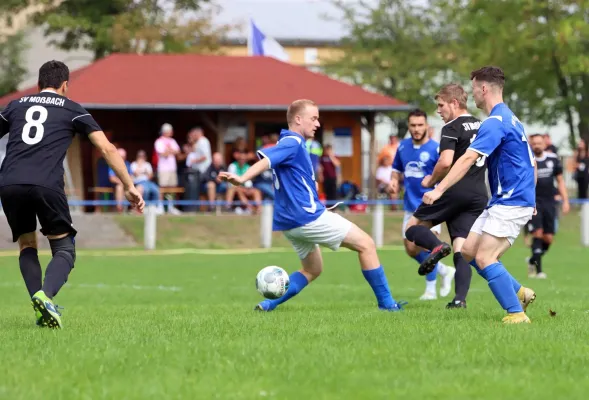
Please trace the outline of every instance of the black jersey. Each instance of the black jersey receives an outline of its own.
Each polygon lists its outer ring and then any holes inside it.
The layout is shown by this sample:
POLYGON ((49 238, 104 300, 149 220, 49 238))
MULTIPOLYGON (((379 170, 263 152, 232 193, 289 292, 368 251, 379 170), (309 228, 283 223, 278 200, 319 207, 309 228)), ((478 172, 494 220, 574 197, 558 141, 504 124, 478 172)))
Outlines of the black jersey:
POLYGON ((64 192, 64 175, 63 160, 76 132, 85 135, 102 130, 91 115, 81 106, 75 102, 54 92, 48 91, 43 91, 37 95, 25 96, 11 102, 0 114, 0 138, 9 133, 5 158, 0 169, 0 186, 20 184, 43 186, 55 190, 64 192))
POLYGON ((541 157, 536 157, 538 175, 536 187, 536 202, 555 202, 554 197, 557 192, 554 182, 555 177, 563 174, 563 169, 557 155, 549 152, 544 152, 541 157))
MULTIPOLYGON (((442 128, 440 144, 440 154, 445 150, 453 150, 454 154, 452 167, 460 157, 463 156, 476 136, 481 123, 478 119, 468 114, 464 114, 449 122, 442 128)), ((485 181, 486 161, 486 157, 481 155, 461 180, 448 190, 462 195, 465 192, 475 193, 487 197, 487 191, 485 181)))

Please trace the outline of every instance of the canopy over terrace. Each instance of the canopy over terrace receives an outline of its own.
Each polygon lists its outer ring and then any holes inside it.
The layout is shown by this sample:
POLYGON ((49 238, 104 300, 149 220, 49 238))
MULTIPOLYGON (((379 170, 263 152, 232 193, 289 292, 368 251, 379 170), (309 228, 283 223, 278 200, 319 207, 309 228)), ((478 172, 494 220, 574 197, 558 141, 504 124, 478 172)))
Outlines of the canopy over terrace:
MULTIPOLYGON (((340 154, 343 176, 361 185, 361 130, 364 123, 374 139, 374 117, 377 112, 406 111, 411 107, 400 100, 373 93, 297 66, 266 57, 240 57, 193 55, 154 55, 114 54, 71 73, 68 97, 80 103, 91 112, 105 132, 112 132, 113 141, 126 148, 132 161, 137 150, 144 149, 150 154, 161 124, 168 122, 174 126, 175 136, 181 146, 185 139, 185 134, 195 125, 202 125, 214 149, 228 155, 226 150, 236 137, 243 136, 253 149, 259 135, 275 132, 285 125, 285 111, 293 100, 304 98, 311 99, 319 105, 322 128, 318 136, 324 145, 339 139, 344 153, 340 154)), ((68 155, 75 187, 85 189, 96 184, 95 154, 85 138, 77 139, 68 155)), ((0 107, 19 97, 36 93, 38 89, 34 87, 0 98, 0 107)))

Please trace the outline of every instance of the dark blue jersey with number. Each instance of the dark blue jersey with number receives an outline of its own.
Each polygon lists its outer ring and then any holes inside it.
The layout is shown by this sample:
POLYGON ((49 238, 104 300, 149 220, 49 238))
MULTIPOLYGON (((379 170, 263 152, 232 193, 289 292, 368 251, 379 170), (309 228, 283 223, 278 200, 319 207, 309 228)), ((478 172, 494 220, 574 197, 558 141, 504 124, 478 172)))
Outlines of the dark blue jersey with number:
POLYGON ((75 102, 52 91, 43 91, 37 95, 25 96, 11 102, 0 114, 0 138, 9 133, 5 158, 0 169, 0 186, 19 184, 25 184, 41 186, 60 191, 64 191, 64 173, 63 162, 67 151, 76 133, 87 135, 101 129, 91 115, 81 106, 75 102))

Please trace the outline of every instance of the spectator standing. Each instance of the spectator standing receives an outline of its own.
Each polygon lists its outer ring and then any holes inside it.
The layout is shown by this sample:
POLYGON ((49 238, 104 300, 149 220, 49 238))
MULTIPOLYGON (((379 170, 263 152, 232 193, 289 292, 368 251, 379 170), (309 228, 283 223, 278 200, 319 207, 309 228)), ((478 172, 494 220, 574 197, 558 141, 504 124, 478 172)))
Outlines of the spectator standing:
POLYGON ((399 141, 397 136, 393 134, 389 135, 389 140, 388 144, 383 147, 379 153, 377 158, 377 162, 380 166, 382 161, 385 156, 389 156, 391 160, 394 160, 399 144, 399 141))
POLYGON ((319 175, 319 171, 320 159, 323 153, 322 145, 318 141, 312 138, 306 140, 306 148, 310 156, 313 171, 316 177, 319 175))
POLYGON ((338 158, 334 155, 332 145, 328 144, 324 148, 323 154, 320 159, 320 166, 319 181, 322 182, 324 193, 327 201, 333 201, 337 200, 338 176, 338 171, 341 166, 341 163, 338 158))
POLYGON ((545 151, 548 152, 556 154, 558 154, 558 149, 553 143, 549 134, 547 133, 546 132, 543 136, 545 143, 546 147, 545 151))
POLYGON ((585 140, 581 139, 578 144, 577 148, 574 155, 575 159, 575 167, 574 178, 577 183, 578 191, 578 199, 587 199, 587 195, 589 184, 589 153, 587 143, 585 140))
MULTIPOLYGON (((162 188, 178 186, 178 175, 176 157, 180 152, 180 147, 174 138, 173 140, 173 127, 168 122, 162 125, 160 132, 161 136, 155 141, 155 150, 158 157, 157 175, 159 186, 162 188)), ((169 206, 168 212, 175 214, 180 214, 179 210, 173 206, 169 206)))

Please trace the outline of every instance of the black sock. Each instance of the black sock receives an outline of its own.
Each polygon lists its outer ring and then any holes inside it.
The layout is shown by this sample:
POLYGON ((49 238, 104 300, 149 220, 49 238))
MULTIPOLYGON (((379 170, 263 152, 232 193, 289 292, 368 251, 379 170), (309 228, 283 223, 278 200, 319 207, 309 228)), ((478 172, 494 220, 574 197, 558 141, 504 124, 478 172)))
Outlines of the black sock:
POLYGON ((412 242, 418 246, 426 249, 431 251, 432 250, 439 245, 443 244, 439 239, 428 227, 421 225, 414 225, 407 229, 405 233, 407 239, 412 242))
POLYGON ((542 245, 543 253, 546 253, 548 250, 551 244, 551 243, 544 241, 543 241, 542 245))
POLYGON ((31 298, 37 291, 41 290, 42 284, 42 271, 38 256, 38 250, 34 248, 29 247, 22 250, 20 253, 19 261, 21 273, 30 296, 31 298))
POLYGON ((466 301, 466 297, 469 290, 472 277, 472 272, 471 267, 467 261, 462 256, 461 252, 456 252, 458 253, 454 253, 453 259, 456 270, 455 279, 455 296, 454 300, 466 301))
POLYGON ((49 298, 53 298, 67 281, 69 275, 74 265, 74 259, 72 255, 68 250, 73 249, 72 244, 72 238, 68 236, 62 239, 50 240, 53 256, 46 270, 45 277, 42 290, 49 298))
POLYGON ((534 238, 532 244, 532 256, 529 261, 535 265, 536 265, 536 269, 537 273, 543 272, 542 271, 541 259, 543 252, 543 245, 544 241, 540 238, 534 238))

